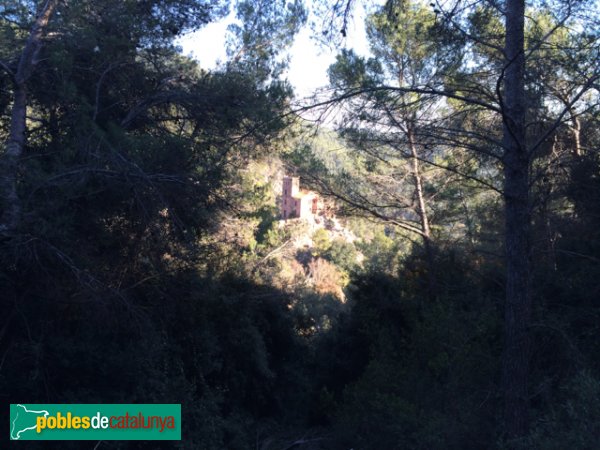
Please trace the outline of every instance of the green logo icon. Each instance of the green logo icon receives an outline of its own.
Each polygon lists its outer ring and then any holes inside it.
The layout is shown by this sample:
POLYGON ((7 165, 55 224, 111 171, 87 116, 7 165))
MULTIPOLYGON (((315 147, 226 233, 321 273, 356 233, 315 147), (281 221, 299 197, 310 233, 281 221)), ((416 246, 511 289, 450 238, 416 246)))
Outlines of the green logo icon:
MULTIPOLYGON (((37 417, 47 417, 50 413, 45 410, 29 410, 26 406, 19 404, 15 405, 11 405, 11 431, 10 438, 13 440, 21 439, 21 435, 25 432, 35 430, 37 426, 37 417), (15 407, 13 412, 13 406, 15 407)), ((34 431, 30 434, 36 433, 34 431)))

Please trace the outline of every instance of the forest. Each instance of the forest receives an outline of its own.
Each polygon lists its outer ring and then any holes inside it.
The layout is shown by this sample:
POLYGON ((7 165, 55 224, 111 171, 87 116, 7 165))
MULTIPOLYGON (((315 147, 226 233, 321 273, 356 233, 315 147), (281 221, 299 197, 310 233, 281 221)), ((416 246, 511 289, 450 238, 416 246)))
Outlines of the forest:
POLYGON ((181 404, 181 441, 31 441, 21 448, 330 450, 437 449, 597 449, 600 445, 600 5, 597 0, 189 0, 0 0, 0 396, 5 404, 181 404), (319 45, 336 53, 328 72, 329 86, 301 98, 288 80, 289 52, 299 32, 308 27, 319 45), (224 42, 197 42, 198 46, 226 48, 227 59, 210 69, 182 51, 179 38, 233 16, 224 42), (319 198, 319 211, 296 219, 282 215, 284 176, 297 178, 303 193, 319 198), (363 21, 370 53, 366 56, 347 44, 357 19, 363 21))

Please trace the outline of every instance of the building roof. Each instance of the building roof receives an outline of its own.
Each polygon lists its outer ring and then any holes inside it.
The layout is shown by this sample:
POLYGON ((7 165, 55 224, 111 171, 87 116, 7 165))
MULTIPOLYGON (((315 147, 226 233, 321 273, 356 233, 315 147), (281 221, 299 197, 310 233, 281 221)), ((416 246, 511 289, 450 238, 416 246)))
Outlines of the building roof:
POLYGON ((293 196, 293 198, 297 198, 298 199, 303 198, 309 196, 314 196, 318 195, 314 192, 302 189, 299 193, 293 196))

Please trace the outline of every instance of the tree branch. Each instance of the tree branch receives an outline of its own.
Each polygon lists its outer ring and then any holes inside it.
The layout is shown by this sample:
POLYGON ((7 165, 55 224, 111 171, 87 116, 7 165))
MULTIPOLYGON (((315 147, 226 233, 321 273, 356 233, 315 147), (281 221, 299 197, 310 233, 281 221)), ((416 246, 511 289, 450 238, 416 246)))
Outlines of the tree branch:
POLYGON ((5 71, 9 76, 14 84, 17 84, 17 80, 15 74, 9 66, 1 60, 0 61, 0 68, 4 69, 5 71))
POLYGON ((589 89, 593 87, 596 81, 600 79, 600 72, 598 72, 587 81, 580 90, 565 106, 553 123, 538 139, 534 145, 530 147, 529 151, 530 155, 533 155, 543 142, 551 136, 561 124, 564 116, 572 109, 575 104, 589 89))

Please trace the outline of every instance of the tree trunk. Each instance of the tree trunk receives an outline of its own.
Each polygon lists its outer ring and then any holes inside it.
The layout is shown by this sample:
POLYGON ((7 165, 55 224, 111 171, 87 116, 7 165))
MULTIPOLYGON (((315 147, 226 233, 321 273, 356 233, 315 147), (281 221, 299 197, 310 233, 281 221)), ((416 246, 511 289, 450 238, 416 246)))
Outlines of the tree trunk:
POLYGON ((575 112, 571 109, 571 116, 573 125, 570 128, 573 138, 573 152, 574 156, 579 157, 582 155, 581 148, 581 137, 580 139, 581 131, 581 123, 575 112))
POLYGON ((524 0, 507 0, 506 13, 506 37, 505 44, 506 60, 504 84, 503 116, 504 124, 503 136, 504 156, 505 228, 506 268, 506 292, 504 334, 505 339, 502 366, 502 382, 504 402, 504 423, 506 434, 509 440, 517 439, 527 434, 529 423, 528 379, 529 378, 531 301, 530 288, 530 257, 529 158, 525 135, 525 112, 526 108, 524 86, 525 65, 524 46, 524 0))
POLYGON ((418 155, 413 133, 412 124, 406 123, 406 132, 411 154, 411 160, 414 184, 417 203, 417 212, 420 222, 425 253, 427 259, 429 284, 430 293, 434 296, 436 283, 436 279, 434 271, 433 250, 432 246, 430 226, 426 208, 426 203, 423 190, 423 181, 420 172, 418 155))
POLYGON ((17 190, 17 177, 19 162, 25 143, 26 119, 26 94, 25 87, 23 85, 15 87, 13 104, 11 114, 11 120, 10 133, 6 145, 5 151, 0 162, 0 191, 2 194, 2 201, 3 213, 0 219, 0 231, 5 231, 14 230, 18 225, 21 214, 21 205, 17 190))
POLYGON ((2 208, 0 218, 0 233, 12 232, 19 226, 21 215, 21 203, 18 193, 18 173, 20 162, 26 143, 26 122, 27 94, 26 85, 38 61, 39 52, 42 46, 42 38, 51 16, 58 3, 58 0, 47 0, 41 7, 19 59, 17 69, 15 73, 11 71, 3 64, 8 71, 13 83, 14 96, 11 114, 10 130, 4 152, 0 158, 0 207, 2 208))

